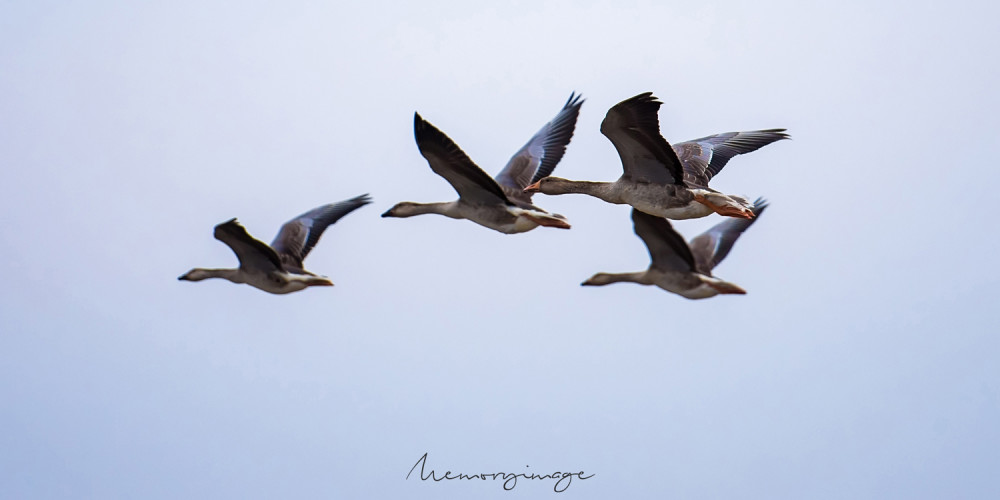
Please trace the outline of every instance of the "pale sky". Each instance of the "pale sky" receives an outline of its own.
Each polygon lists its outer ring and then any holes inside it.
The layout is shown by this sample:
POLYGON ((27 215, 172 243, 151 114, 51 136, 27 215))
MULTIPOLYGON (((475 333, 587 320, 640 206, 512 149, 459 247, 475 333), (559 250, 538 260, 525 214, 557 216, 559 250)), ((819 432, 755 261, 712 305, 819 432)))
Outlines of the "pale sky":
MULTIPOLYGON (((470 2, 336 4, 331 2, 14 2, 0 3, 0 271, 0 498, 582 498, 1000 498, 1000 337, 995 199, 1000 69, 995 4, 988 2, 510 2, 492 5, 470 2), (714 273, 749 293, 696 301, 635 284, 579 287, 592 273, 644 270, 647 249, 633 233, 628 209, 580 195, 535 196, 536 205, 566 215, 574 227, 508 235, 438 216, 382 220, 379 215, 398 201, 449 201, 457 195, 421 158, 411 132, 414 110, 446 133, 491 175, 559 109, 573 90, 586 97, 573 139, 554 175, 581 180, 614 180, 622 173, 618 155, 598 128, 609 106, 643 91, 659 96, 662 135, 675 142, 728 131, 786 127, 793 138, 732 160, 712 186, 772 204, 714 273), (269 242, 283 222, 307 209, 366 193, 375 200, 331 226, 305 263, 337 284, 280 297, 219 280, 185 284, 175 278, 192 267, 235 267, 232 251, 212 237, 212 226, 235 216, 258 238, 269 242), (563 493, 553 493, 553 481, 521 481, 509 492, 497 481, 423 481, 405 476, 424 453, 437 473, 586 471, 563 493)), ((721 219, 715 216, 673 225, 688 239, 721 219)))

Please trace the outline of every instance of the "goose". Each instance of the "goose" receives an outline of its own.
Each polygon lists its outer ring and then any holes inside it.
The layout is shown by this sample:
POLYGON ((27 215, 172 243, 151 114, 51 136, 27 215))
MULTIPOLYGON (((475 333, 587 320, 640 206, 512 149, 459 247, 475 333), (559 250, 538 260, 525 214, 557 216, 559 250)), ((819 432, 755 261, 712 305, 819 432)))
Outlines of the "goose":
POLYGON ((720 171, 733 156, 754 151, 777 140, 789 138, 784 129, 775 129, 717 134, 671 146, 659 132, 658 110, 662 103, 648 91, 621 102, 610 109, 601 125, 601 131, 615 145, 623 165, 624 174, 615 182, 572 181, 555 177, 543 178, 526 187, 525 192, 555 195, 570 193, 587 194, 615 204, 627 204, 648 214, 677 220, 703 217, 715 212, 729 217, 752 218, 750 202, 743 197, 724 194, 708 187, 709 180, 720 171))
POLYGON ((311 286, 334 286, 330 279, 304 270, 303 261, 319 240, 326 228, 347 214, 371 202, 370 196, 364 194, 341 202, 324 205, 309 211, 285 223, 270 246, 252 237, 242 225, 234 218, 214 226, 214 237, 229 246, 238 258, 240 266, 234 269, 212 269, 194 268, 177 279, 184 281, 199 281, 210 278, 222 278, 238 284, 244 283, 273 294, 285 294, 295 292, 311 286))
POLYGON ((651 257, 651 264, 646 271, 627 273, 598 273, 580 285, 584 286, 601 286, 619 282, 632 282, 644 285, 654 285, 689 299, 704 299, 720 294, 746 294, 745 290, 734 284, 713 277, 711 272, 728 254, 735 242, 744 231, 751 226, 767 206, 767 202, 759 197, 752 205, 753 219, 726 219, 693 239, 688 243, 674 230, 667 219, 650 215, 633 208, 632 217, 635 232, 646 245, 651 257))
POLYGON ((439 203, 400 202, 381 215, 383 217, 408 217, 424 214, 439 214, 455 219, 466 219, 488 228, 507 234, 523 233, 539 226, 569 229, 570 225, 562 215, 549 213, 531 204, 531 194, 524 191, 528 185, 550 175, 564 154, 573 134, 583 99, 574 92, 556 117, 541 128, 521 149, 517 151, 494 179, 473 162, 459 146, 446 135, 415 112, 414 119, 414 131, 418 148, 434 172, 446 179, 458 193, 459 200, 439 203))

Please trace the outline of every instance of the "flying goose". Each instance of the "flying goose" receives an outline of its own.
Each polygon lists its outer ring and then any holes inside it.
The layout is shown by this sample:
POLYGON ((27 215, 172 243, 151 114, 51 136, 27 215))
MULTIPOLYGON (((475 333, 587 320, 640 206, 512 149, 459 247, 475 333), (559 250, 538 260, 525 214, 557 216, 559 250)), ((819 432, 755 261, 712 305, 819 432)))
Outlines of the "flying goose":
POLYGON ((319 240, 326 228, 347 214, 372 201, 366 193, 351 199, 318 207, 295 218, 284 224, 270 246, 254 238, 234 218, 215 226, 214 237, 229 246, 239 259, 240 267, 235 269, 208 269, 196 268, 177 278, 184 281, 199 281, 210 278, 223 278, 235 283, 245 283, 267 292, 275 294, 285 294, 298 291, 310 286, 334 286, 328 278, 306 271, 303 266, 303 261, 319 240))
POLYGON ((611 140, 620 155, 624 172, 616 182, 572 181, 555 177, 544 178, 528 186, 525 191, 530 193, 539 192, 552 195, 571 193, 587 194, 615 204, 628 204, 648 214, 674 219, 684 219, 704 217, 714 212, 730 217, 752 218, 750 203, 743 197, 726 195, 708 187, 709 180, 720 171, 733 156, 754 151, 777 140, 788 138, 783 129, 722 133, 671 146, 659 132, 658 109, 662 103, 648 91, 621 102, 610 109, 601 125, 601 132, 611 140))
POLYGON ((572 137, 583 99, 573 92, 564 106, 554 119, 541 128, 510 160, 495 180, 474 163, 450 138, 415 112, 414 119, 414 132, 418 147, 433 171, 447 180, 459 194, 459 199, 451 202, 429 203, 400 202, 381 215, 384 217, 408 217, 424 214, 438 214, 457 219, 467 219, 486 227, 507 234, 526 232, 540 226, 569 229, 570 225, 563 216, 547 212, 531 204, 531 194, 524 191, 528 185, 550 175, 562 157, 572 137))
POLYGON ((635 233, 643 240, 651 256, 651 266, 645 271, 630 273, 599 273, 582 283, 583 286, 600 286, 623 281, 656 286, 689 299, 700 299, 722 294, 746 294, 744 290, 736 285, 713 277, 711 272, 728 254, 737 239, 767 207, 767 202, 759 198, 752 206, 753 219, 727 219, 686 243, 666 219, 647 214, 636 209, 631 210, 635 233))

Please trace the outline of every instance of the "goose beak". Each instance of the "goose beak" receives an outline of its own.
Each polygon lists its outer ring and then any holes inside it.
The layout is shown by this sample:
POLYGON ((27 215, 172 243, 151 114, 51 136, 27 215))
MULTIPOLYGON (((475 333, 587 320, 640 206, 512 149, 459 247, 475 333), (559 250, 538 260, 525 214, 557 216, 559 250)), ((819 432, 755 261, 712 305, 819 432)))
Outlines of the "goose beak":
POLYGON ((381 214, 382 219, 383 218, 391 217, 393 216, 392 212, 393 212, 392 208, 381 214))
POLYGON ((540 191, 540 181, 538 181, 526 187, 525 187, 523 191, 527 193, 536 193, 540 191))

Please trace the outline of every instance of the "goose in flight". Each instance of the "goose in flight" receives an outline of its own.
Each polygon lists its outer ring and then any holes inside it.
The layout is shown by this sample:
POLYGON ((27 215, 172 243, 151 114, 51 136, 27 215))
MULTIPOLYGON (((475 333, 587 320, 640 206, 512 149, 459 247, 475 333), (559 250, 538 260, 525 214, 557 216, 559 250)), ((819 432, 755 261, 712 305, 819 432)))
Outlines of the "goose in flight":
POLYGON ((713 277, 711 271, 726 257, 736 241, 745 230, 752 225, 767 206, 767 201, 759 199, 752 204, 753 219, 727 219, 717 224, 688 243, 674 230, 668 220, 647 214, 636 209, 631 210, 635 232, 647 246, 652 262, 646 271, 627 273, 599 273, 582 283, 583 286, 600 286, 618 282, 632 282, 644 285, 654 285, 689 299, 700 299, 722 294, 746 294, 744 290, 736 285, 713 277))
POLYGON ((526 232, 540 226, 569 229, 570 225, 563 216, 547 212, 531 204, 531 194, 524 190, 528 185, 550 175, 562 157, 572 137, 583 99, 574 92, 556 117, 540 129, 509 161, 495 179, 491 177, 471 160, 454 141, 415 112, 414 119, 414 132, 418 147, 433 171, 447 180, 458 193, 459 199, 451 202, 429 203, 400 202, 381 215, 384 217, 408 217, 424 214, 438 214, 457 219, 467 219, 486 227, 507 234, 526 232))
POLYGON ((210 269, 194 268, 177 279, 185 281, 199 281, 210 278, 222 278, 238 284, 245 283, 272 294, 285 294, 301 290, 310 286, 334 286, 328 278, 304 270, 303 261, 319 240, 326 228, 347 214, 372 201, 366 193, 351 199, 318 207, 295 218, 284 224, 270 246, 254 238, 234 218, 215 226, 214 237, 229 246, 238 258, 240 266, 234 269, 210 269))
POLYGON ((540 192, 553 195, 572 193, 587 194, 615 204, 628 204, 648 214, 673 219, 700 218, 715 212, 725 216, 748 218, 753 217, 750 202, 743 197, 724 194, 708 187, 709 180, 720 171, 733 156, 754 151, 768 144, 789 137, 783 129, 723 133, 677 144, 672 147, 660 134, 658 116, 661 101, 647 92, 621 102, 610 109, 601 125, 601 132, 611 140, 618 152, 623 165, 624 174, 615 182, 572 181, 555 177, 543 178, 524 189, 528 193, 540 192))

